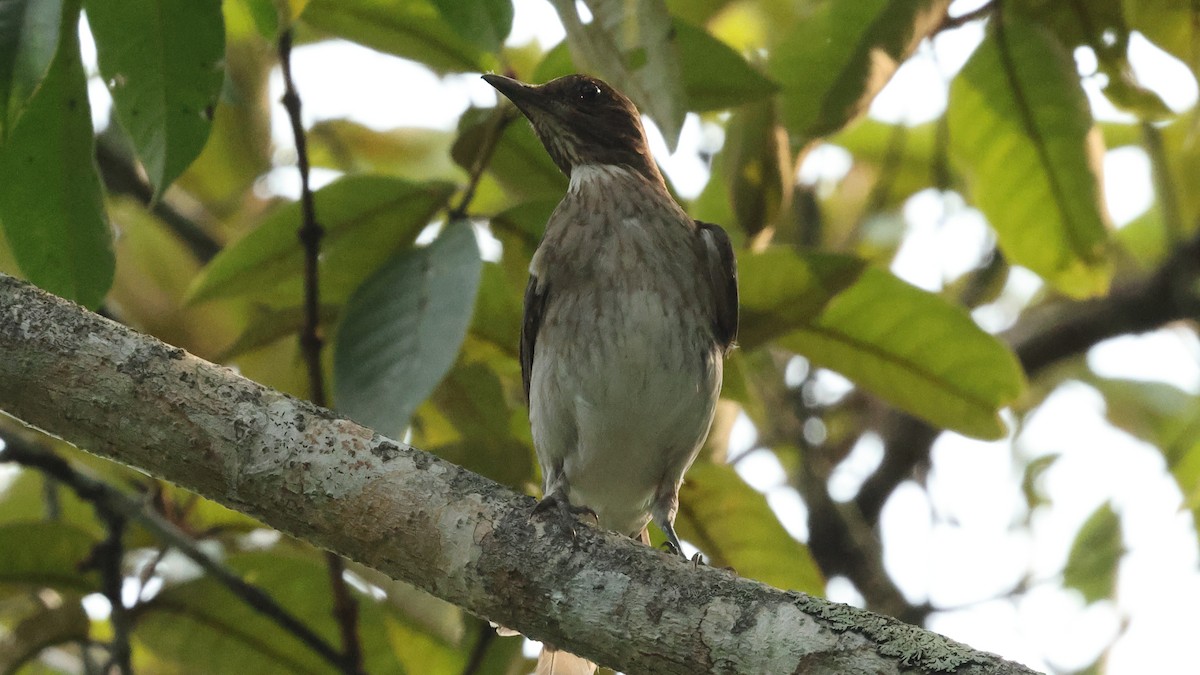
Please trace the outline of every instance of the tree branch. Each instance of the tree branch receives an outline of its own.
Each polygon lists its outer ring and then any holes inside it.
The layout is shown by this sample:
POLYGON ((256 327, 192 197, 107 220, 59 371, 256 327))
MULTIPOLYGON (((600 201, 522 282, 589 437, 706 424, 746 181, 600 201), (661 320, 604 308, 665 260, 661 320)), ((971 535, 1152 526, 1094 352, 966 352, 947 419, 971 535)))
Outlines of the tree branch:
POLYGON ((1024 673, 1033 671, 890 618, 794 592, 785 592, 711 568, 699 567, 616 534, 529 518, 533 500, 431 455, 383 437, 329 411, 292 398, 88 312, 12 278, 0 277, 0 408, 92 452, 130 464, 254 516, 276 528, 418 586, 473 613, 626 672, 682 673, 895 672, 1024 673))

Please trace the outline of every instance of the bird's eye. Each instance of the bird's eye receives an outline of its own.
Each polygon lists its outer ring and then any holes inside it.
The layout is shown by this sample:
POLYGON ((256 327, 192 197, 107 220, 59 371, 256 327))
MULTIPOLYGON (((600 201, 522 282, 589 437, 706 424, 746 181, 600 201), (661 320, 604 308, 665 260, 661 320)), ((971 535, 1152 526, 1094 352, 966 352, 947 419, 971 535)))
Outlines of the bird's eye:
POLYGON ((601 91, 597 85, 591 82, 582 82, 577 89, 577 96, 579 100, 584 101, 594 100, 600 95, 601 91))

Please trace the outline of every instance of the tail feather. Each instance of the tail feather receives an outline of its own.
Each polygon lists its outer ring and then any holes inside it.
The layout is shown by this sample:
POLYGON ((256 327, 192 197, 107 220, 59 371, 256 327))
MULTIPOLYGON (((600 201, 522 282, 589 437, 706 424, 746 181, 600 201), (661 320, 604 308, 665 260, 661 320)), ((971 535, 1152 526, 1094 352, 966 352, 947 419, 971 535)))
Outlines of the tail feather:
POLYGON ((559 650, 554 650, 543 647, 538 659, 535 675, 592 675, 596 670, 597 666, 593 663, 582 657, 559 650))

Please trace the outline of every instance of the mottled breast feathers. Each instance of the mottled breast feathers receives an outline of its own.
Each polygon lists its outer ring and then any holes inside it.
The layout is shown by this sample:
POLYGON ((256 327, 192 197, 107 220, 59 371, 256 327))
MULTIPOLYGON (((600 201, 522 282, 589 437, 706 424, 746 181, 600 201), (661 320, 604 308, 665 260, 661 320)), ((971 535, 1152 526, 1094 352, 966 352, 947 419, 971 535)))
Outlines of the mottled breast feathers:
MULTIPOLYGON (((695 250, 708 276, 701 282, 707 284, 714 302, 713 334, 716 343, 726 355, 733 347, 737 338, 739 319, 739 307, 736 259, 728 235, 720 226, 696 220, 695 250)), ((544 284, 535 273, 531 272, 524 296, 524 312, 520 343, 520 358, 525 399, 529 403, 530 383, 537 338, 548 297, 553 291, 544 284)))

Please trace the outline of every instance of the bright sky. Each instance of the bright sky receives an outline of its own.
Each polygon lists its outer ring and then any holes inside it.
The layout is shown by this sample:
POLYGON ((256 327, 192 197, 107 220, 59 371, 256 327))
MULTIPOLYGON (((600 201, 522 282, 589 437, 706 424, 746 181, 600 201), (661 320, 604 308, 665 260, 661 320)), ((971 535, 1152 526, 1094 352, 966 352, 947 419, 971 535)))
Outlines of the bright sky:
MULTIPOLYGON (((883 511, 886 566, 908 598, 950 608, 931 617, 930 628, 1040 669, 1072 670, 1087 666, 1128 621, 1110 656, 1107 673, 1180 673, 1193 663, 1197 621, 1191 608, 1200 606, 1196 531, 1158 451, 1111 427, 1104 418, 1104 399, 1084 384, 1067 383, 1053 393, 1015 438, 989 444, 946 433, 935 443, 928 493, 913 484, 902 485, 883 511), (1059 573, 1080 524, 1104 501, 1111 501, 1122 519, 1128 552, 1121 564, 1117 601, 1084 607, 1079 595, 1059 588, 1059 573), (1025 460, 1057 453, 1062 457, 1044 474, 1042 488, 1054 505, 1034 513, 1032 531, 1015 528, 1023 514, 1020 468, 1011 461, 1014 453, 1025 460), (1030 590, 1015 600, 1001 596, 1027 573, 1035 580, 1030 590)), ((379 129, 408 126, 450 129, 468 105, 493 105, 497 95, 473 73, 440 78, 419 65, 341 41, 297 48, 292 59, 307 123, 346 117, 379 129), (396 86, 363 86, 364 82, 392 83, 396 86)), ((935 290, 973 266, 992 241, 983 218, 956 196, 927 191, 913 196, 903 210, 909 232, 892 271, 919 287, 935 290)), ((904 65, 871 107, 870 116, 889 122, 919 123, 935 119, 945 109, 947 84, 983 35, 975 25, 941 34, 904 65)), ((1168 328, 1150 334, 1106 341, 1089 352, 1088 362, 1100 375, 1167 382, 1194 393, 1200 392, 1200 343, 1188 329, 1168 328)), ((1144 212, 1153 200, 1148 161, 1140 148, 1115 148, 1106 155, 1107 201, 1118 228, 1144 212)), ((682 196, 697 195, 709 173, 697 150, 719 148, 722 133, 691 115, 673 156, 656 136, 654 152, 682 196)), ((1185 66, 1137 35, 1130 51, 1136 73, 1178 112, 1196 104, 1197 86, 1185 66)), ((738 463, 739 474, 768 498, 791 533, 803 540, 807 535, 803 503, 771 453, 759 450, 738 463)), ((510 44, 536 39, 547 48, 564 35, 548 0, 515 0, 516 16, 510 44)), ((999 301, 974 313, 986 330, 1002 330, 1042 285, 1034 275, 1017 268, 999 301)), ((834 497, 849 499, 882 456, 880 439, 868 435, 832 476, 834 497)), ((849 154, 828 145, 810 154, 799 175, 803 181, 837 181, 849 168, 849 154)), ((1084 82, 1099 119, 1127 120, 1100 96, 1101 76, 1091 75, 1084 82)), ((828 401, 845 394, 850 384, 836 374, 819 371, 815 393, 828 401)), ((263 188, 284 194, 298 193, 294 169, 274 171, 263 188)), ((95 77, 90 91, 98 126, 108 121, 108 94, 95 77)), ((862 602, 848 581, 835 579, 829 582, 828 597, 845 602, 862 602)), ((733 453, 754 447, 754 427, 744 418, 735 429, 733 453)), ((273 131, 278 146, 289 152, 290 134, 280 108, 273 131)), ((1085 48, 1075 54, 1081 73, 1094 73, 1095 57, 1085 48)), ((982 0, 957 0, 951 12, 959 15, 981 4, 982 0)), ((271 83, 274 101, 283 91, 277 71, 271 83)), ((798 358, 791 376, 798 377, 807 366, 798 358)), ((94 64, 94 50, 85 45, 85 59, 94 64)))

